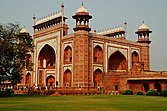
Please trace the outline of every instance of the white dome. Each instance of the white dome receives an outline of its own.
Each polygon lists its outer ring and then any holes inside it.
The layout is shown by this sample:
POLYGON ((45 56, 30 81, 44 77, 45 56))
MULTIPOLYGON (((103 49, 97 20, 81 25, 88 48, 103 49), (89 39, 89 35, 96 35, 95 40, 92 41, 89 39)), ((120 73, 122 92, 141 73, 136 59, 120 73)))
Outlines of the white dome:
POLYGON ((75 12, 77 13, 81 12, 85 12, 88 13, 88 10, 83 6, 82 6, 75 12))
POLYGON ((149 27, 143 23, 138 29, 139 30, 144 29, 148 29, 149 31, 149 27))
POLYGON ((30 33, 25 29, 27 28, 22 28, 20 32, 21 33, 30 33))

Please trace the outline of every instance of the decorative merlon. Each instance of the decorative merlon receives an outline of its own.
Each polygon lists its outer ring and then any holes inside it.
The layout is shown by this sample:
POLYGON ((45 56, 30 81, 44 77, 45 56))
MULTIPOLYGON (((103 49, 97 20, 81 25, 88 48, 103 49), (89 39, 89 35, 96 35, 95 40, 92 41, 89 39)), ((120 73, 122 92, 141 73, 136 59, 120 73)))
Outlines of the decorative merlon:
POLYGON ((47 22, 48 21, 52 20, 56 18, 64 16, 63 15, 63 13, 59 11, 55 14, 53 12, 53 16, 52 14, 50 15, 48 15, 44 17, 41 19, 37 19, 37 21, 35 22, 35 26, 36 25, 47 22))
POLYGON ((112 28, 108 29, 103 30, 105 31, 98 32, 95 34, 104 35, 108 35, 112 34, 110 35, 121 32, 125 32, 125 30, 122 26, 118 26, 118 27, 111 29, 112 28))

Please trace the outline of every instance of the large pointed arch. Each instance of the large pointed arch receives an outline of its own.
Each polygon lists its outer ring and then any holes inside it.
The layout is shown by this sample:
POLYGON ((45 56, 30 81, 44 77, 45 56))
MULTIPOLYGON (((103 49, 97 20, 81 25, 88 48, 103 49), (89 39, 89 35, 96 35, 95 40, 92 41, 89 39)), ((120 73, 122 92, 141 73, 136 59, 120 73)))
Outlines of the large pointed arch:
POLYGON ((102 87, 103 79, 102 75, 102 71, 100 69, 96 69, 93 74, 93 77, 94 87, 102 87))
POLYGON ((55 67, 55 57, 56 57, 54 49, 49 45, 47 43, 41 50, 39 53, 38 60, 39 62, 38 67, 41 68, 49 68, 54 69, 55 67))
POLYGON ((72 72, 68 69, 66 69, 63 76, 63 87, 71 87, 72 77, 72 72))
POLYGON ((93 62, 96 64, 103 64, 103 49, 98 45, 94 47, 93 52, 93 58, 94 58, 93 62))
POLYGON ((109 58, 108 65, 108 71, 119 71, 126 70, 127 72, 128 68, 128 63, 125 57, 120 51, 116 51, 116 52, 112 54, 109 58))
POLYGON ((64 64, 72 64, 72 48, 70 46, 66 46, 66 48, 64 50, 64 64))

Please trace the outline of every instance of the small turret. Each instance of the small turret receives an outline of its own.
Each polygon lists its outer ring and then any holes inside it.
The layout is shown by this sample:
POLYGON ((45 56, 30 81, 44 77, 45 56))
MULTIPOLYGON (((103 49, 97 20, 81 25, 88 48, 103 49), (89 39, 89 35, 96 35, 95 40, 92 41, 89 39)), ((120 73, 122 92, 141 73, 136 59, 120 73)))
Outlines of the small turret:
POLYGON ((83 30, 87 31, 91 31, 91 28, 89 28, 89 19, 93 18, 91 17, 93 16, 89 15, 89 13, 87 9, 83 6, 83 3, 82 6, 77 10, 75 15, 71 17, 74 17, 72 18, 76 20, 76 27, 72 29, 74 29, 74 31, 83 30))
POLYGON ((142 43, 146 43, 150 44, 151 42, 149 39, 150 32, 151 33, 153 32, 151 31, 150 30, 148 26, 144 24, 144 21, 142 24, 138 29, 139 30, 134 33, 138 34, 138 41, 136 42, 142 43))
POLYGON ((25 27, 21 29, 20 32, 22 34, 29 34, 29 33, 26 29, 25 27))

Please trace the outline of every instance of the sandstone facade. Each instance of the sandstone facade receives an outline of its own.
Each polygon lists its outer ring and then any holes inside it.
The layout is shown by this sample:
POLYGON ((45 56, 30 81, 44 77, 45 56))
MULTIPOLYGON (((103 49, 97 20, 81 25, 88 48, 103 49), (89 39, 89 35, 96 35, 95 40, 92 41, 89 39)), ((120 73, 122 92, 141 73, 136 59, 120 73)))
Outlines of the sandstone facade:
POLYGON ((159 92, 166 88, 167 88, 167 72, 160 72, 150 71, 150 47, 149 45, 151 42, 149 37, 151 32, 149 28, 143 23, 138 29, 136 33, 138 37, 138 41, 131 41, 126 39, 126 29, 122 27, 120 27, 102 32, 91 32, 91 28, 89 26, 89 22, 92 17, 84 6, 82 6, 78 9, 73 17, 75 21, 74 34, 68 34, 68 25, 65 23, 66 17, 64 17, 64 5, 62 5, 60 12, 56 14, 38 21, 37 22, 34 16, 34 36, 33 34, 35 46, 33 58, 34 66, 34 72, 25 71, 23 79, 22 84, 30 86, 57 86, 63 89, 71 89, 86 90, 103 89, 104 92, 121 92, 127 89, 131 89, 135 92, 142 91, 146 92, 149 89, 157 89, 159 92))

